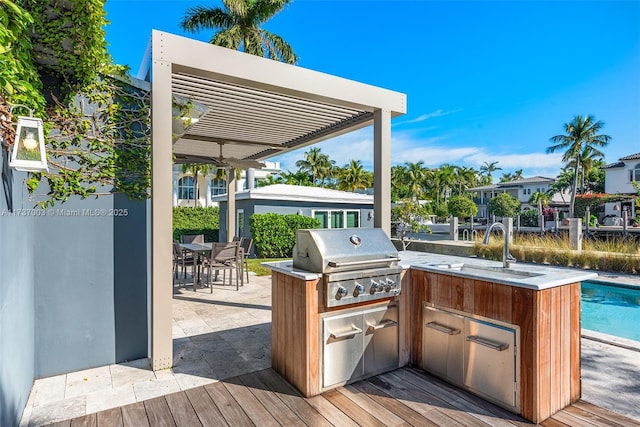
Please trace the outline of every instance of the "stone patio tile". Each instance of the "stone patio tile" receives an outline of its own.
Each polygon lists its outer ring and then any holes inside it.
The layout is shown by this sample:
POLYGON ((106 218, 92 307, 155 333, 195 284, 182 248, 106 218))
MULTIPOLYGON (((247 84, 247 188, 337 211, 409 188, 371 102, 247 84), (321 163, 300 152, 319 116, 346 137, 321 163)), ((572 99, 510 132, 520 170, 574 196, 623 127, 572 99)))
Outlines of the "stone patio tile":
POLYGON ((65 400, 77 396, 85 395, 98 391, 107 390, 112 388, 111 375, 110 366, 103 366, 96 368, 74 372, 67 374, 67 378, 65 392, 65 400))
POLYGON ((28 426, 39 426, 73 418, 81 416, 86 414, 86 396, 80 396, 69 399, 66 399, 44 405, 35 406, 32 411, 29 419, 28 426))
POLYGON ((94 393, 87 395, 86 400, 86 413, 89 414, 112 408, 129 404, 136 402, 136 397, 134 391, 133 384, 129 383, 112 389, 94 393))
POLYGON ((133 385, 136 401, 140 401, 180 391, 180 387, 173 374, 171 373, 165 377, 158 379, 135 384, 133 385))
POLYGON ((50 377, 41 379, 35 382, 33 389, 31 393, 33 396, 33 400, 32 405, 37 406, 47 404, 53 402, 60 401, 65 398, 66 374, 50 377))
POLYGON ((138 382, 142 382, 155 379, 155 376, 147 360, 145 359, 139 359, 141 360, 121 364, 111 365, 110 367, 111 371, 112 387, 115 389, 127 385, 131 385, 138 382))

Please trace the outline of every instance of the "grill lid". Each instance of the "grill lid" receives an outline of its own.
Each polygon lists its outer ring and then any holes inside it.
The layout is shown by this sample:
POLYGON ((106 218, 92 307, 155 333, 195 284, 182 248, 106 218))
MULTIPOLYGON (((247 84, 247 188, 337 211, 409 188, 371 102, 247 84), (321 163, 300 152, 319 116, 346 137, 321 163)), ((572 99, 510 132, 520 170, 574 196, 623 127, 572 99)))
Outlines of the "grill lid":
POLYGON ((296 232, 296 244, 293 250, 293 267, 313 272, 322 273, 394 266, 399 262, 398 253, 390 240, 381 228, 351 228, 349 229, 301 229, 296 232))

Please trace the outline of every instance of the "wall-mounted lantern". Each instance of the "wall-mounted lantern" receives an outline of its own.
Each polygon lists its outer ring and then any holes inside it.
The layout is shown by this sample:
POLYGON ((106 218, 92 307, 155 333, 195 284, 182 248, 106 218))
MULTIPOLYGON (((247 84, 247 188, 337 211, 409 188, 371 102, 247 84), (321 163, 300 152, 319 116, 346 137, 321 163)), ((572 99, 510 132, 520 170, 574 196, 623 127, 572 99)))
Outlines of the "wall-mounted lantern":
POLYGON ((43 128, 43 122, 40 118, 19 116, 16 130, 16 134, 14 144, 12 145, 9 166, 14 169, 21 171, 28 171, 33 172, 44 171, 48 171, 43 128))

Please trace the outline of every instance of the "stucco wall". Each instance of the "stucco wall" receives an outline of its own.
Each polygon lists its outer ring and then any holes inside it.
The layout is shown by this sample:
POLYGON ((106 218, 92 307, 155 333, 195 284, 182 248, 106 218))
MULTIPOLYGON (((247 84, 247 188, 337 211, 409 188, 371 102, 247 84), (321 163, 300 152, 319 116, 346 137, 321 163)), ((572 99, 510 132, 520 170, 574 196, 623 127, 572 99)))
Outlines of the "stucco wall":
MULTIPOLYGON (((35 350, 34 269, 35 253, 33 245, 34 223, 33 217, 21 216, 16 211, 10 212, 4 190, 0 196, 0 426, 13 426, 18 424, 29 395, 35 374, 35 350)), ((24 179, 25 173, 17 173, 14 178, 16 181, 24 179)), ((19 200, 23 195, 21 194, 14 198, 19 200)), ((6 162, 2 170, 6 170, 6 162)))
POLYGON ((96 199, 74 199, 50 209, 33 209, 35 202, 28 197, 23 184, 26 173, 14 173, 6 182, 0 200, 0 426, 18 425, 34 379, 148 356, 147 277, 147 202, 129 201, 125 196, 107 196, 96 199), (13 210, 8 209, 12 200, 13 210))

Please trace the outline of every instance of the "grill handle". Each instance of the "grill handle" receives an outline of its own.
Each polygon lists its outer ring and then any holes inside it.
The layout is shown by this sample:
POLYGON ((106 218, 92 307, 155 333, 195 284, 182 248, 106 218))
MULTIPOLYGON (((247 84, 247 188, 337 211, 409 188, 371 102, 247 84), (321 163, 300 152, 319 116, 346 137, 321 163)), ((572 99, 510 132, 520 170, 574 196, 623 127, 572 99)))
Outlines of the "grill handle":
POLYGON ((348 331, 337 333, 330 333, 330 338, 336 339, 348 337, 353 336, 357 334, 362 333, 362 329, 352 326, 352 329, 348 331))
POLYGON ((354 266, 358 266, 372 264, 376 264, 386 262, 400 261, 400 258, 396 257, 389 257, 387 258, 371 259, 367 260, 357 261, 343 262, 329 261, 328 264, 329 267, 336 268, 354 266))

